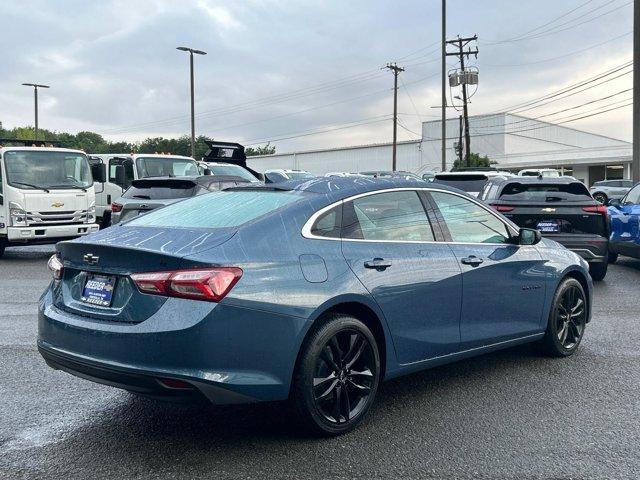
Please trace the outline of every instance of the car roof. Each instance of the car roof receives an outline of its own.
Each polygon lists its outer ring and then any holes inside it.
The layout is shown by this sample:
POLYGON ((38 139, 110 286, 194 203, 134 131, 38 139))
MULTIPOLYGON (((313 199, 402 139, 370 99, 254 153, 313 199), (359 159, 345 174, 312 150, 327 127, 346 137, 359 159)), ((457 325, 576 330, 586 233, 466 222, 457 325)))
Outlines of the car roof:
POLYGON ((492 183, 497 184, 519 183, 524 184, 558 184, 583 183, 572 177, 550 177, 528 176, 516 176, 514 177, 495 177, 488 180, 492 183))
POLYGON ((449 191, 473 198, 461 190, 444 185, 436 185, 415 179, 407 179, 403 177, 393 177, 375 178, 363 176, 353 177, 316 177, 308 179, 290 180, 276 184, 270 184, 245 187, 241 186, 236 188, 241 189, 287 191, 306 193, 326 196, 333 201, 350 197, 357 194, 389 189, 400 188, 432 189, 449 191))

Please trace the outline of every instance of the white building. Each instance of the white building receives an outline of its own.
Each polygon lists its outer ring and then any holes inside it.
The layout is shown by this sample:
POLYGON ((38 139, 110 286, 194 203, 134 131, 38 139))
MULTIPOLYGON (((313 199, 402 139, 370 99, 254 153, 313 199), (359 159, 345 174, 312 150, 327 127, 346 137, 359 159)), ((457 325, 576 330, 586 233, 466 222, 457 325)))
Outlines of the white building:
MULTIPOLYGON (((632 143, 559 125, 508 113, 470 116, 471 152, 490 157, 500 169, 517 170, 525 168, 548 167, 561 169, 568 175, 572 175, 590 185, 596 181, 604 179, 630 178, 632 143)), ((307 170, 318 175, 333 171, 354 172, 372 170, 391 170, 392 152, 391 143, 386 143, 317 150, 311 150, 263 156, 249 157, 248 165, 259 172, 271 168, 287 168, 307 170)), ((430 121, 422 123, 422 140, 399 142, 397 148, 397 169, 419 173, 429 170, 441 171, 441 121, 430 121)), ((447 123, 447 170, 451 167, 456 157, 453 145, 459 138, 459 119, 449 119, 447 123)))

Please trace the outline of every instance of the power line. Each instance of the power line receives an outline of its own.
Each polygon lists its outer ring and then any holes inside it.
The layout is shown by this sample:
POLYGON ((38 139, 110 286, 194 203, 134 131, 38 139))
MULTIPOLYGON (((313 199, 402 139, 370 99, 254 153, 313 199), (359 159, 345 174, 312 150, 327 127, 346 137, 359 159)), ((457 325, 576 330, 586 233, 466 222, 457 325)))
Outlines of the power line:
MULTIPOLYGON (((500 110, 483 114, 487 115, 503 113, 507 111, 514 113, 518 111, 525 111, 524 108, 534 105, 549 99, 555 98, 569 92, 590 84, 620 71, 632 65, 633 62, 626 62, 600 73, 594 76, 567 86, 544 95, 527 101, 518 103, 505 107, 500 110)), ((630 73, 629 71, 618 76, 609 79, 595 85, 593 87, 603 84, 630 73)))
MULTIPOLYGON (((506 40, 494 42, 488 42, 487 45, 497 45, 509 43, 513 43, 523 41, 540 38, 565 31, 593 21, 623 8, 632 3, 633 2, 629 2, 590 18, 574 24, 574 22, 611 4, 619 0, 610 0, 563 23, 558 24, 534 33, 533 31, 514 38, 506 40)), ((577 8, 573 10, 574 12, 577 8)))
POLYGON ((322 130, 318 130, 295 132, 288 134, 279 134, 282 135, 289 135, 291 136, 280 137, 276 136, 276 137, 256 139, 247 140, 247 142, 254 142, 252 143, 244 143, 244 145, 248 146, 265 143, 266 142, 274 143, 279 141, 309 136, 319 134, 341 130, 363 125, 371 124, 386 121, 391 117, 391 114, 387 114, 381 116, 371 117, 357 121, 351 122, 332 128, 322 130))
POLYGON ((633 34, 632 30, 602 42, 568 53, 558 56, 540 60, 530 62, 526 62, 514 64, 485 64, 486 66, 490 66, 496 68, 518 67, 522 66, 533 65, 552 61, 564 58, 578 54, 617 40, 626 36, 633 34))
POLYGON ((522 37, 530 34, 540 29, 550 25, 560 19, 565 17, 589 4, 595 0, 587 0, 587 1, 553 19, 544 24, 541 25, 518 36, 502 40, 499 40, 491 42, 485 42, 488 44, 496 44, 510 42, 522 37))

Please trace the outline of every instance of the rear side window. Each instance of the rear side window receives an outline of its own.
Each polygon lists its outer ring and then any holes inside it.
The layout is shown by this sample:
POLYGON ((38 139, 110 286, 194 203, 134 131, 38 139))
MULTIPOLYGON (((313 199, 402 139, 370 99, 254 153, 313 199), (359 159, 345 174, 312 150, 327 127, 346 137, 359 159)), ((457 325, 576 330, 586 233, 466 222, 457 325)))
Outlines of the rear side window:
POLYGON ((380 241, 434 241, 433 232, 421 201, 416 191, 398 191, 364 196, 347 203, 344 208, 342 238, 380 241))
POLYGON ((311 235, 329 238, 340 238, 342 215, 342 205, 339 205, 320 215, 311 228, 311 235))
POLYGON ((507 243, 509 239, 509 233, 505 224, 490 212, 468 199, 457 195, 438 192, 431 192, 432 198, 436 203, 454 243, 507 243))
POLYGON ((260 191, 220 191, 194 197, 151 212, 128 223, 131 226, 171 227, 185 228, 221 228, 236 227, 301 199, 302 195, 298 193, 286 192, 260 191))
POLYGON ((168 182, 164 184, 160 183, 137 183, 140 181, 134 181, 132 186, 123 194, 123 198, 131 198, 155 200, 156 199, 172 199, 192 197, 195 193, 196 185, 192 182, 168 182))
POLYGON ((437 183, 460 189, 466 192, 475 192, 473 193, 481 192, 488 179, 485 175, 436 175, 434 178, 434 183, 437 183))
POLYGON ((549 183, 548 184, 542 183, 527 184, 523 183, 510 183, 505 185, 500 195, 501 199, 512 201, 527 201, 538 202, 561 201, 578 201, 592 198, 586 186, 579 182, 573 182, 565 184, 549 183))

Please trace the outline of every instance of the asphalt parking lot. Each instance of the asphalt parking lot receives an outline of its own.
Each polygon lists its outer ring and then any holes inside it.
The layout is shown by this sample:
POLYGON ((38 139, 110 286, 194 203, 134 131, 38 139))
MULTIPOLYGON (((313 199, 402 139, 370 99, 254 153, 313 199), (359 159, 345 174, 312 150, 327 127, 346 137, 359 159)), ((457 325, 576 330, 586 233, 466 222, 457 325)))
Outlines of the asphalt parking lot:
POLYGON ((623 258, 611 268, 606 280, 596 286, 593 322, 589 325, 580 351, 570 359, 554 360, 540 356, 533 347, 516 348, 420 373, 384 384, 371 416, 359 429, 343 437, 322 440, 301 437, 291 425, 287 412, 278 404, 226 407, 168 404, 138 398, 121 391, 87 382, 47 367, 36 350, 36 301, 50 280, 45 264, 54 247, 9 248, 0 263, 0 477, 5 478, 418 478, 570 478, 635 479, 640 477, 640 261, 623 258))

